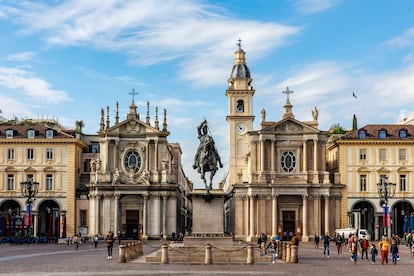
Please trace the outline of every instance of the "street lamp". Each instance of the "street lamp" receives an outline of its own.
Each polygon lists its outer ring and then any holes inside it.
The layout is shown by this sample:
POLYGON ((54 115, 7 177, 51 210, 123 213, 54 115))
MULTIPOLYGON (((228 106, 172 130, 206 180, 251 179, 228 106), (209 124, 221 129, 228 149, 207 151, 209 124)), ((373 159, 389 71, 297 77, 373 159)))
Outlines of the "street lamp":
POLYGON ((21 182, 21 192, 23 196, 27 197, 26 204, 26 218, 27 232, 27 236, 31 237, 32 217, 32 205, 38 192, 38 188, 39 184, 38 182, 34 182, 32 178, 29 178, 29 180, 25 182, 21 182))
POLYGON ((391 230, 390 215, 390 209, 388 205, 388 199, 393 197, 395 193, 396 187, 396 183, 392 183, 388 182, 388 177, 386 176, 381 178, 381 182, 377 183, 377 188, 378 196, 382 199, 384 200, 384 204, 382 205, 383 209, 383 215, 384 233, 389 239, 390 237, 391 230))

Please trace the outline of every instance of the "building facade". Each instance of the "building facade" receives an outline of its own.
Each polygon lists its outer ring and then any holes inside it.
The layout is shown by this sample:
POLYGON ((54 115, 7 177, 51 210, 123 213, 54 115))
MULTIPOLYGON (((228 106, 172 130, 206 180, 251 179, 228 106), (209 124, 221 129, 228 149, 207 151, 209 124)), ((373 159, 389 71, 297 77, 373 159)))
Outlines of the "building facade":
POLYGON ((377 184, 384 181, 395 184, 395 192, 393 196, 391 189, 389 199, 391 232, 403 236, 404 232, 410 232, 414 228, 410 221, 414 221, 413 207, 414 203, 413 171, 414 167, 414 125, 391 124, 393 125, 367 125, 362 128, 351 131, 328 144, 328 169, 334 176, 334 182, 344 185, 342 193, 341 227, 351 227, 368 229, 373 239, 379 239, 385 232, 385 224, 383 212, 384 199, 379 197, 377 184))
POLYGON ((288 88, 283 93, 287 94, 283 117, 276 122, 266 119, 266 111, 262 108, 260 126, 258 130, 253 130, 253 121, 255 117, 253 111, 253 99, 255 92, 252 86, 252 80, 249 69, 246 63, 245 53, 240 47, 235 53, 234 64, 228 83, 226 94, 228 101, 228 114, 227 119, 229 130, 229 145, 230 149, 229 164, 229 175, 224 189, 233 195, 227 203, 226 223, 228 232, 233 232, 236 238, 251 241, 256 238, 262 233, 272 236, 278 234, 287 239, 291 234, 296 233, 304 240, 308 240, 311 235, 331 232, 340 225, 341 191, 342 185, 332 184, 329 179, 329 174, 326 168, 326 142, 328 138, 327 132, 318 129, 318 111, 316 107, 312 110, 313 120, 309 122, 300 121, 295 119, 289 97, 293 92, 288 88))
POLYGON ((29 226, 34 236, 47 236, 57 238, 63 238, 76 232, 75 226, 76 222, 76 191, 79 185, 80 158, 86 147, 74 130, 65 129, 54 120, 13 120, 1 122, 0 128, 0 236, 18 237, 27 235, 29 226), (21 183, 31 180, 39 183, 38 192, 30 212, 26 205, 27 198, 22 194, 21 183))
POLYGON ((81 231, 88 235, 104 234, 111 230, 116 233, 120 232, 124 238, 160 238, 160 234, 165 239, 173 233, 185 232, 191 225, 191 202, 188 197, 189 193, 192 189, 192 184, 185 176, 181 163, 181 147, 176 143, 168 143, 167 138, 170 133, 167 129, 166 111, 164 109, 163 122, 158 121, 158 107, 152 125, 150 121, 149 108, 148 102, 145 121, 140 120, 140 115, 133 99, 125 120, 119 121, 117 103, 115 121, 111 125, 108 106, 106 119, 102 108, 100 128, 97 135, 89 135, 84 137, 85 142, 90 148, 89 152, 82 155, 84 183, 78 203, 78 215, 86 218, 77 225, 81 231))

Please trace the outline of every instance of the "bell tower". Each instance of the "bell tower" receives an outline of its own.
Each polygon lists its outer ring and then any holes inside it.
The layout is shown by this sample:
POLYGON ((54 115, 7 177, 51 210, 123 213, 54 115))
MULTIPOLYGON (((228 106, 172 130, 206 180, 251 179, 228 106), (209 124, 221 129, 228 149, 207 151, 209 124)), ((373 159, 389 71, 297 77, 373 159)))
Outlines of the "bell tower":
POLYGON ((226 91, 226 96, 228 100, 228 114, 226 118, 229 129, 229 184, 232 186, 237 183, 247 182, 248 178, 248 165, 246 159, 246 155, 249 151, 249 139, 248 132, 253 129, 253 122, 254 118, 252 109, 254 90, 251 84, 252 80, 250 75, 250 71, 246 63, 245 53, 241 46, 241 42, 240 38, 237 44, 238 48, 235 52, 234 62, 230 78, 228 80, 228 88, 226 91))

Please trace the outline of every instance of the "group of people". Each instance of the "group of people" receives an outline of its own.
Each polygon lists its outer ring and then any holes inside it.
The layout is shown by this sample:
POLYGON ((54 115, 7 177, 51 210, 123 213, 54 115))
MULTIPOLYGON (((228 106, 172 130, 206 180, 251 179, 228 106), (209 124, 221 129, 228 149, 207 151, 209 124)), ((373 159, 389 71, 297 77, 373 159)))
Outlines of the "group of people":
MULTIPOLYGON (((115 243, 114 233, 111 231, 109 231, 105 237, 105 242, 107 246, 107 250, 108 254, 107 258, 108 260, 112 260, 112 256, 114 241, 115 243)), ((79 245, 81 242, 81 236, 77 234, 72 239, 72 243, 75 244, 75 249, 78 250, 79 246, 79 245)), ((97 248, 99 240, 99 236, 97 235, 96 234, 93 238, 93 243, 95 248, 97 248)), ((121 243, 121 239, 120 232, 119 230, 118 235, 119 244, 121 243)))
POLYGON ((365 260, 368 261, 368 255, 370 255, 371 263, 375 264, 377 255, 381 252, 381 264, 388 264, 388 255, 391 254, 392 263, 396 264, 399 257, 398 245, 400 242, 400 238, 396 235, 392 233, 391 243, 388 238, 389 237, 383 236, 381 241, 378 244, 378 250, 375 243, 367 240, 365 236, 361 239, 358 240, 356 234, 350 234, 347 240, 343 234, 335 233, 332 237, 327 233, 319 237, 316 233, 314 237, 314 247, 318 249, 321 240, 323 243, 323 253, 324 257, 329 258, 330 256, 330 242, 334 242, 336 246, 338 256, 342 258, 342 248, 344 245, 351 255, 351 259, 356 265, 359 253, 363 262, 365 256, 365 260))
MULTIPOLYGON (((267 235, 263 233, 262 232, 258 239, 259 248, 261 255, 266 254, 267 250, 268 251, 272 254, 272 263, 274 264, 278 255, 278 244, 280 243, 281 239, 279 235, 278 234, 274 237, 273 237, 269 243, 267 243, 267 235)), ((290 241, 291 245, 299 246, 299 239, 296 235, 296 233, 293 233, 290 241)))

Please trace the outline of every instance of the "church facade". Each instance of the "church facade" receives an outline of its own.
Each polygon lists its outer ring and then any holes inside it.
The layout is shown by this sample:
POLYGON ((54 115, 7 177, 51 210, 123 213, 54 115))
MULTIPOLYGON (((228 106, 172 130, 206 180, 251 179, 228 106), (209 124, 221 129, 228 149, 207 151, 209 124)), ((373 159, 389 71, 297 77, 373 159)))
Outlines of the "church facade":
POLYGON ((307 240, 315 234, 321 235, 327 232, 331 233, 340 226, 341 192, 342 185, 331 183, 326 166, 326 142, 328 138, 328 132, 318 129, 318 111, 316 107, 312 110, 313 121, 301 121, 295 118, 289 97, 293 92, 288 88, 283 92, 286 96, 286 102, 284 106, 284 113, 281 119, 274 121, 266 119, 266 111, 262 109, 259 129, 253 129, 253 121, 255 117, 253 111, 253 100, 255 92, 252 86, 252 80, 243 49, 240 47, 235 53, 234 64, 228 83, 226 94, 228 101, 228 114, 226 119, 228 123, 230 154, 229 159, 229 175, 224 189, 232 195, 227 204, 226 223, 228 232, 232 232, 235 238, 250 241, 255 240, 262 232, 272 237, 277 234, 286 239, 294 233, 301 236, 302 240, 307 240))
POLYGON ((187 196, 192 189, 192 183, 186 178, 181 165, 181 148, 179 144, 166 141, 168 136, 166 112, 164 109, 163 121, 159 123, 157 107, 155 118, 152 125, 150 119, 148 102, 145 121, 141 120, 133 99, 126 120, 119 121, 117 103, 115 122, 112 126, 109 117, 109 106, 105 122, 104 108, 102 109, 100 128, 97 135, 84 136, 85 142, 92 150, 82 156, 85 172, 84 195, 78 199, 78 212, 80 217, 84 216, 85 220, 80 219, 77 226, 90 236, 97 234, 104 234, 110 231, 121 234, 123 238, 166 238, 173 233, 185 232, 191 223, 191 203, 187 196))

